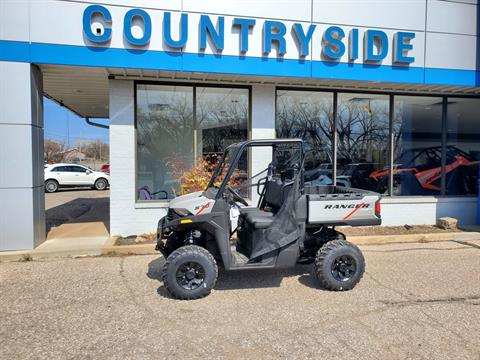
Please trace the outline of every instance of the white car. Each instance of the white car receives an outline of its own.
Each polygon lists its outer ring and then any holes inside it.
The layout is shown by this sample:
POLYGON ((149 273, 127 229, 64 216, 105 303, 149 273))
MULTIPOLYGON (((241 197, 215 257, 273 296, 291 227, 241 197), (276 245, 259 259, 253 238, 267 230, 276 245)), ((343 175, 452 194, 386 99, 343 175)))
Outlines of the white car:
POLYGON ((106 190, 110 182, 110 176, 106 173, 94 171, 84 166, 75 164, 60 163, 46 166, 44 170, 45 186, 45 191, 49 193, 56 192, 61 187, 91 187, 97 190, 106 190))

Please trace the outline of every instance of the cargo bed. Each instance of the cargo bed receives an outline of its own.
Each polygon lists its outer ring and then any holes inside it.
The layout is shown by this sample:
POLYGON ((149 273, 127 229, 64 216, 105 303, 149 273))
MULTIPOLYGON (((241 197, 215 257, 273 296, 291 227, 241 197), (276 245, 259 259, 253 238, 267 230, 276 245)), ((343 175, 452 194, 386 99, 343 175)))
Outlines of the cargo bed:
POLYGON ((330 226, 338 226, 343 225, 360 226, 381 225, 380 208, 380 201, 381 197, 379 194, 365 190, 329 185, 322 185, 320 186, 305 186, 305 193, 307 200, 307 227, 314 227, 319 225, 330 226))

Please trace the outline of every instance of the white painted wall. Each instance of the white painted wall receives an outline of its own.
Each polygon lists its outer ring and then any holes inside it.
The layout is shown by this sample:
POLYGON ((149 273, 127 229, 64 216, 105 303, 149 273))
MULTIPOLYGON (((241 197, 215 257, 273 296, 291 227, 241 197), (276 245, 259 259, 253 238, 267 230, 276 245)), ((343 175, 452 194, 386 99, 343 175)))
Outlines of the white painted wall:
POLYGON ((375 0, 313 0, 313 21, 321 23, 363 26, 375 28, 402 29, 407 29, 419 31, 423 31, 425 22, 426 0, 385 0, 381 1, 375 0))
MULTIPOLYGON (((256 85, 252 86, 251 95, 251 139, 271 139, 275 138, 275 86, 267 85, 256 85)), ((251 154, 250 163, 251 161, 251 174, 254 175, 266 169, 271 161, 272 157, 272 153, 270 148, 253 148, 251 154)), ((251 191, 252 204, 256 205, 258 201, 259 197, 255 187, 251 191)))
POLYGON ((461 225, 470 225, 476 223, 477 209, 478 198, 474 197, 450 197, 438 198, 417 196, 419 197, 401 197, 383 198, 381 202, 382 208, 382 225, 388 226, 403 225, 407 224, 410 225, 435 224, 438 218, 446 216, 457 218, 461 225))
POLYGON ((0 62, 0 214, 0 250, 12 250, 33 249, 45 240, 44 192, 43 181, 43 102, 42 79, 40 71, 36 68, 27 63, 0 62))

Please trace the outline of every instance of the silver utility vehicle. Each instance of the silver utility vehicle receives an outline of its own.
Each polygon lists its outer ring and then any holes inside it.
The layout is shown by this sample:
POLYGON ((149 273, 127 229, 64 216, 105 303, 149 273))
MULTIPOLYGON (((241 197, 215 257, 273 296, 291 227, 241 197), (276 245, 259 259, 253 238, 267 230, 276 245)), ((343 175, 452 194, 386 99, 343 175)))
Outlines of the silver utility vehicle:
POLYGON ((261 269, 294 266, 298 263, 314 263, 314 273, 323 288, 337 291, 350 290, 359 282, 363 274, 365 265, 363 255, 356 246, 346 241, 343 234, 335 230, 335 226, 344 225, 358 226, 377 225, 381 223, 379 194, 362 190, 331 185, 304 186, 304 150, 303 141, 299 139, 276 139, 272 140, 251 140, 232 145, 227 148, 205 191, 177 197, 171 201, 166 215, 158 222, 157 248, 166 258, 162 276, 165 287, 173 297, 181 299, 195 299, 208 295, 215 285, 217 278, 217 264, 221 264, 225 270, 261 269), (258 169, 260 159, 265 159, 265 170, 247 179, 247 164, 255 161, 258 169), (256 207, 252 207, 246 199, 258 199, 256 207))

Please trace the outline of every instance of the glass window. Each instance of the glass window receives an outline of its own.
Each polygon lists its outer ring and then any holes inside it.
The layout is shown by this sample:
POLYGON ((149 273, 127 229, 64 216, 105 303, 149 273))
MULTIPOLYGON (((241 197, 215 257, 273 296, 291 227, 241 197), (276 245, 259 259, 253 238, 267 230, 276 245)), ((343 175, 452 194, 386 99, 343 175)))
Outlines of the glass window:
POLYGON ((197 154, 207 157, 217 157, 230 145, 247 139, 248 131, 248 89, 231 88, 196 87, 196 94, 196 150, 197 154))
POLYGON ((88 169, 78 166, 70 166, 68 171, 72 172, 85 173, 87 170, 88 169))
POLYGON ((384 193, 388 192, 388 177, 376 180, 373 175, 378 171, 387 169, 388 158, 389 112, 389 97, 385 95, 361 94, 338 94, 337 123, 337 185, 359 188, 384 193))
POLYGON ((70 167, 64 166, 58 166, 54 168, 53 167, 52 171, 59 172, 65 172, 69 171, 68 168, 70 167))
MULTIPOLYGON (((394 154, 394 172, 393 195, 440 195, 441 177, 441 158, 442 150, 441 143, 442 121, 442 97, 394 96, 393 138, 394 154)), ((388 174, 378 172, 377 177, 380 182, 383 177, 388 178, 388 174)))
POLYGON ((248 139, 248 105, 249 94, 248 89, 181 86, 152 84, 138 84, 137 89, 137 184, 138 200, 156 200, 171 199, 178 195, 205 189, 219 155, 230 144, 248 139))
MULTIPOLYGON (((193 163, 193 88, 185 86, 153 85, 143 85, 137 85, 137 160, 138 164, 137 187, 152 194, 160 192, 160 199, 164 198, 165 191, 168 198, 173 198, 180 189, 172 168, 190 168, 193 163)), ((139 200, 155 200, 159 197, 142 198, 143 191, 139 193, 139 200)))
POLYGON ((333 93, 308 91, 277 90, 276 118, 276 134, 277 138, 302 138, 305 142, 305 179, 306 183, 332 183, 332 156, 333 102, 333 93))
POLYGON ((480 117, 479 113, 480 105, 480 99, 449 98, 447 110, 447 138, 446 165, 445 174, 446 184, 445 195, 474 195, 478 194, 478 182, 480 151, 480 117))

